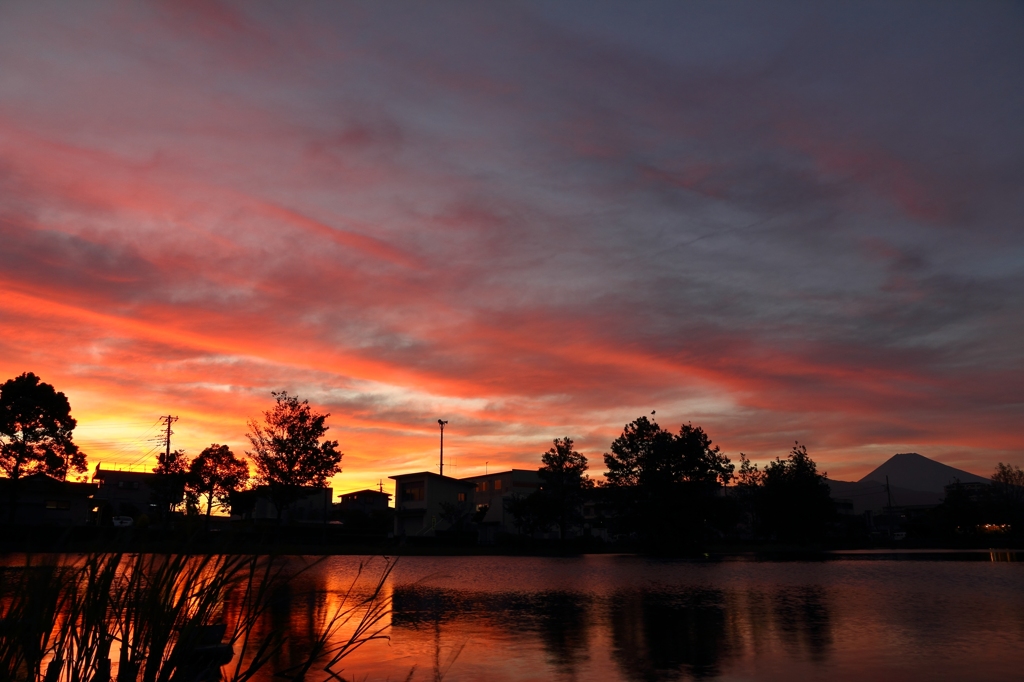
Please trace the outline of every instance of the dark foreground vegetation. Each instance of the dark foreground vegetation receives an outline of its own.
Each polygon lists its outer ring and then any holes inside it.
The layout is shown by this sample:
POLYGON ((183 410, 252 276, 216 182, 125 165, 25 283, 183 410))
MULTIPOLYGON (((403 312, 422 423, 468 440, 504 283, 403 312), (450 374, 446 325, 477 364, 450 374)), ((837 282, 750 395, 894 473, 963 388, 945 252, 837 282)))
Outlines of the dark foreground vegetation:
POLYGON ((319 617, 298 656, 289 639, 291 633, 266 625, 277 600, 287 597, 289 586, 314 564, 264 556, 198 556, 114 553, 34 557, 0 570, 0 679, 29 682, 199 682, 206 680, 246 681, 257 675, 297 681, 314 672, 318 678, 339 679, 342 659, 364 643, 384 637, 391 602, 381 592, 394 563, 389 561, 366 583, 361 569, 339 602, 319 617))

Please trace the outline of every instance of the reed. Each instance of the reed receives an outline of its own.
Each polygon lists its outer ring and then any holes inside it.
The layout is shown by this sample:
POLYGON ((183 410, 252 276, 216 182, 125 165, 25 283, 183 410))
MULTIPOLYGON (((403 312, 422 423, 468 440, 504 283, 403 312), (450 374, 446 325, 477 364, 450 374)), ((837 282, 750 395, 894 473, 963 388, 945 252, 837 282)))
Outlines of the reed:
POLYGON ((369 641, 385 638, 391 604, 382 589, 396 562, 389 558, 368 591, 360 589, 369 566, 362 563, 338 606, 319 621, 312 646, 302 660, 282 670, 268 670, 288 640, 288 633, 276 628, 257 636, 257 624, 266 614, 275 592, 293 581, 318 562, 305 563, 299 567, 279 557, 222 555, 211 556, 99 553, 72 559, 47 557, 27 560, 24 566, 0 570, 0 679, 23 682, 112 682, 111 649, 117 644, 116 682, 200 682, 211 679, 244 682, 258 675, 303 681, 315 672, 320 677, 342 680, 338 667, 345 657, 369 641))

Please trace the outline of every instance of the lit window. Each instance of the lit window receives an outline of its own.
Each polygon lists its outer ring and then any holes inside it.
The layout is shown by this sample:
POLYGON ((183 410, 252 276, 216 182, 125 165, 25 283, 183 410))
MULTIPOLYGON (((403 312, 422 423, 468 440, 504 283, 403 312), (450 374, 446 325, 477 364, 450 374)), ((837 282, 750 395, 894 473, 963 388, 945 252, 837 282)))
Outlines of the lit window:
POLYGON ((498 479, 494 481, 494 489, 496 490, 500 490, 501 488, 501 481, 502 480, 498 479))
POLYGON ((466 500, 466 493, 458 493, 457 498, 459 502, 465 502, 466 500))

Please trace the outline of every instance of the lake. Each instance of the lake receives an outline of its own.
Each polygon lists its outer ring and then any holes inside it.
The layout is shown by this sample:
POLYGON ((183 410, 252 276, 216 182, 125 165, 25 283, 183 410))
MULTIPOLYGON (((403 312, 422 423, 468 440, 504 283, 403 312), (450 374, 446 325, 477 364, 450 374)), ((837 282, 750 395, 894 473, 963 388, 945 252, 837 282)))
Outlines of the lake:
MULTIPOLYGON (((609 555, 568 558, 502 557, 406 557, 399 560, 384 589, 393 602, 388 641, 371 642, 345 660, 342 671, 347 679, 394 680, 447 680, 525 681, 530 680, 865 680, 1020 680, 1024 670, 1024 566, 1008 554, 912 555, 881 556, 864 553, 826 561, 765 562, 740 560, 698 562, 609 555)), ((290 629, 296 651, 351 582, 360 557, 329 557, 302 577, 274 609, 264 626, 290 629)), ((384 564, 380 558, 369 561, 371 575, 384 564)))

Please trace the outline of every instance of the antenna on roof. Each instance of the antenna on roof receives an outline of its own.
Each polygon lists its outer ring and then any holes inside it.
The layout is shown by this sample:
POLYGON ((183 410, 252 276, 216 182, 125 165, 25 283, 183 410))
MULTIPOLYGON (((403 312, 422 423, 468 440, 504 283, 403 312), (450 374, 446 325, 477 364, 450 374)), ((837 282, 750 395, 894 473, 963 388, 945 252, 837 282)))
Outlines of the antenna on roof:
POLYGON ((383 488, 382 479, 379 479, 379 492, 383 493, 383 488))

